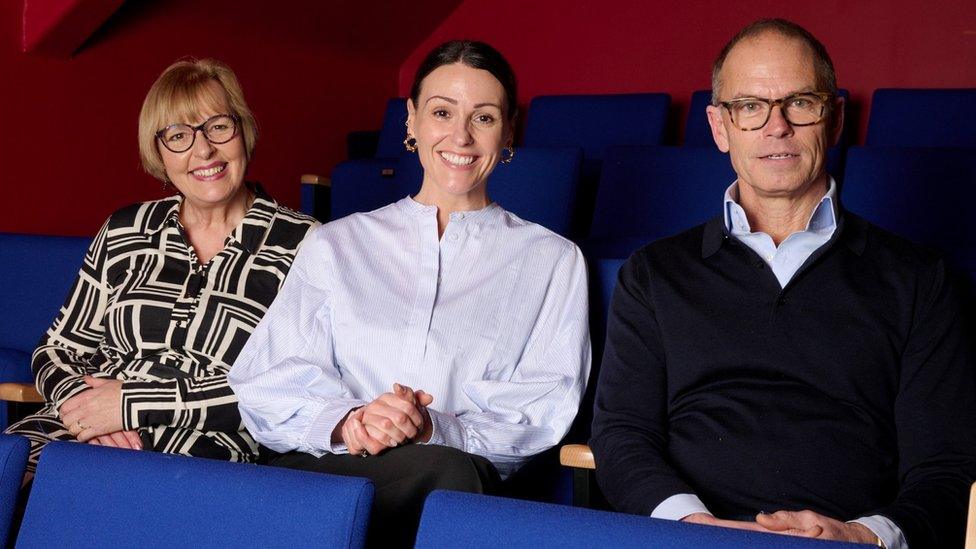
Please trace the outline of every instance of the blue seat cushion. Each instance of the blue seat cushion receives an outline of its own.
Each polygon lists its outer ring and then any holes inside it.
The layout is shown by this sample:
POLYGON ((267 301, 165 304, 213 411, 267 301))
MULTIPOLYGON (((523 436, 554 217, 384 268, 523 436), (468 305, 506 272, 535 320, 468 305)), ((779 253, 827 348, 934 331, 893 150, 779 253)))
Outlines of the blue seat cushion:
POLYGON ((34 379, 30 366, 31 354, 20 350, 4 348, 0 348, 0 382, 8 382, 33 383, 34 379))

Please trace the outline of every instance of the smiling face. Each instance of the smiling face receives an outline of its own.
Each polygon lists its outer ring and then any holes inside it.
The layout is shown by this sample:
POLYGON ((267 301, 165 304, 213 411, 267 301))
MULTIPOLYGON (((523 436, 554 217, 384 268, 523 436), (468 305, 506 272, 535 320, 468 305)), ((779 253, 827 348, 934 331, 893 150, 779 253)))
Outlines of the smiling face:
MULTIPOLYGON (((186 151, 176 154, 157 143, 157 147, 169 180, 184 196, 186 201, 195 207, 206 208, 225 206, 240 198, 241 193, 245 192, 243 184, 247 163, 247 156, 241 132, 228 142, 216 145, 209 142, 201 131, 197 131, 193 145, 186 151)), ((190 119, 168 121, 170 124, 183 123, 196 126, 216 115, 230 114, 226 95, 220 84, 213 80, 199 99, 200 110, 190 119)))
POLYGON ((512 136, 511 124, 504 117, 507 108, 505 91, 501 83, 489 72, 459 63, 440 66, 424 78, 417 104, 408 101, 408 130, 416 139, 419 158, 424 170, 423 184, 416 200, 430 204, 452 204, 467 203, 471 209, 487 205, 486 180, 499 161, 501 149, 511 144, 512 136))
MULTIPOLYGON (((714 140, 721 151, 728 152, 738 177, 740 194, 753 194, 757 197, 799 197, 826 189, 825 159, 828 147, 837 140, 843 122, 839 117, 831 123, 829 116, 843 116, 839 101, 822 122, 809 126, 791 126, 785 119, 779 107, 774 107, 765 126, 755 131, 743 131, 734 126, 725 107, 709 106, 707 110, 714 140)), ((817 91, 813 53, 803 42, 774 32, 767 32, 753 38, 744 39, 731 50, 721 69, 719 99, 725 101, 747 97, 778 99, 798 92, 817 91)))

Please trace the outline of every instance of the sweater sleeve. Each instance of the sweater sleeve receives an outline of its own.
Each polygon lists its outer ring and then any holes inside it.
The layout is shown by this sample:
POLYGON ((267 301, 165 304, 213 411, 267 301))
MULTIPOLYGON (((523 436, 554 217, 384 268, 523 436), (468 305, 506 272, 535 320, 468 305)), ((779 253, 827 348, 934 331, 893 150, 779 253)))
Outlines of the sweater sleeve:
POLYGON ((913 326, 903 353, 895 412, 899 457, 900 488, 893 503, 864 515, 878 514, 890 518, 902 531, 910 547, 962 547, 969 488, 976 475, 976 386, 969 333, 960 305, 964 301, 948 274, 945 264, 941 261, 923 268, 917 288, 913 326))
POLYGON ((649 269, 639 254, 630 258, 621 268, 611 302, 608 320, 606 345, 596 393, 591 445, 597 465, 596 476, 598 484, 611 505, 618 511, 648 516, 666 499, 677 494, 694 494, 693 490, 676 473, 665 458, 668 441, 665 357, 654 309, 649 294, 649 269))

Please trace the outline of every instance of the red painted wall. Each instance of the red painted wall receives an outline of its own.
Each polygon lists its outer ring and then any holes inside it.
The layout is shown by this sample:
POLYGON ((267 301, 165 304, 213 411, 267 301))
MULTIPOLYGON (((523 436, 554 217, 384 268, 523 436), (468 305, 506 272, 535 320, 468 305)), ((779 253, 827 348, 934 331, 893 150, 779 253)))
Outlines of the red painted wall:
POLYGON ((710 65, 722 46, 745 24, 761 17, 785 17, 800 23, 824 42, 833 58, 841 87, 851 90, 854 103, 862 106, 858 136, 863 134, 870 94, 877 87, 976 87, 976 3, 971 0, 941 0, 935 3, 910 0, 832 0, 806 3, 805 9, 777 0, 654 2, 643 0, 580 1, 540 0, 524 2, 513 0, 466 0, 410 55, 400 68, 399 94, 406 95, 417 65, 428 50, 447 39, 474 38, 490 42, 507 56, 517 72, 520 83, 520 103, 525 104, 535 95, 546 94, 668 91, 680 110, 686 108, 692 91, 710 87, 710 65))
POLYGON ((398 68, 405 56, 457 5, 458 0, 433 0, 378 6, 374 3, 351 4, 313 0, 264 1, 254 0, 169 0, 153 2, 130 0, 68 60, 21 52, 22 1, 4 0, 0 6, 0 231, 91 235, 111 211, 128 203, 161 197, 160 183, 140 170, 136 137, 137 117, 146 90, 165 67, 181 56, 215 57, 229 64, 238 75, 261 132, 249 175, 259 180, 282 202, 297 207, 301 173, 327 174, 345 155, 345 134, 354 129, 379 128, 385 100, 396 92, 398 68))

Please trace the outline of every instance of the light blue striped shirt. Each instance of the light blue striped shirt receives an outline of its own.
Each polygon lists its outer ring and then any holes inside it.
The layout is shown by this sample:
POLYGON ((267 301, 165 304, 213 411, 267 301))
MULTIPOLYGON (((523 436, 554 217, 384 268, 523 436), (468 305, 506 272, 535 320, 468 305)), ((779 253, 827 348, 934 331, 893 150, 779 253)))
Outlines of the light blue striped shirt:
POLYGON ((811 215, 805 230, 796 232, 790 235, 777 247, 770 235, 763 232, 752 232, 745 211, 737 202, 738 196, 737 183, 732 183, 725 192, 724 201, 725 224, 731 235, 753 250, 769 265, 782 287, 786 286, 796 272, 815 251, 828 242, 836 229, 838 212, 835 181, 830 176, 828 190, 811 215))
POLYGON ((331 433, 348 411, 392 390, 395 381, 434 396, 429 410, 434 429, 430 443, 450 446, 488 458, 506 476, 527 458, 557 444, 570 427, 580 404, 591 363, 588 328, 586 267, 583 257, 576 245, 538 225, 526 222, 495 204, 478 211, 452 213, 442 237, 438 238, 437 209, 406 198, 373 212, 352 215, 310 231, 279 294, 238 357, 228 377, 240 401, 240 410, 246 427, 258 441, 277 451, 299 450, 314 455, 346 452, 345 446, 330 443, 331 433))

